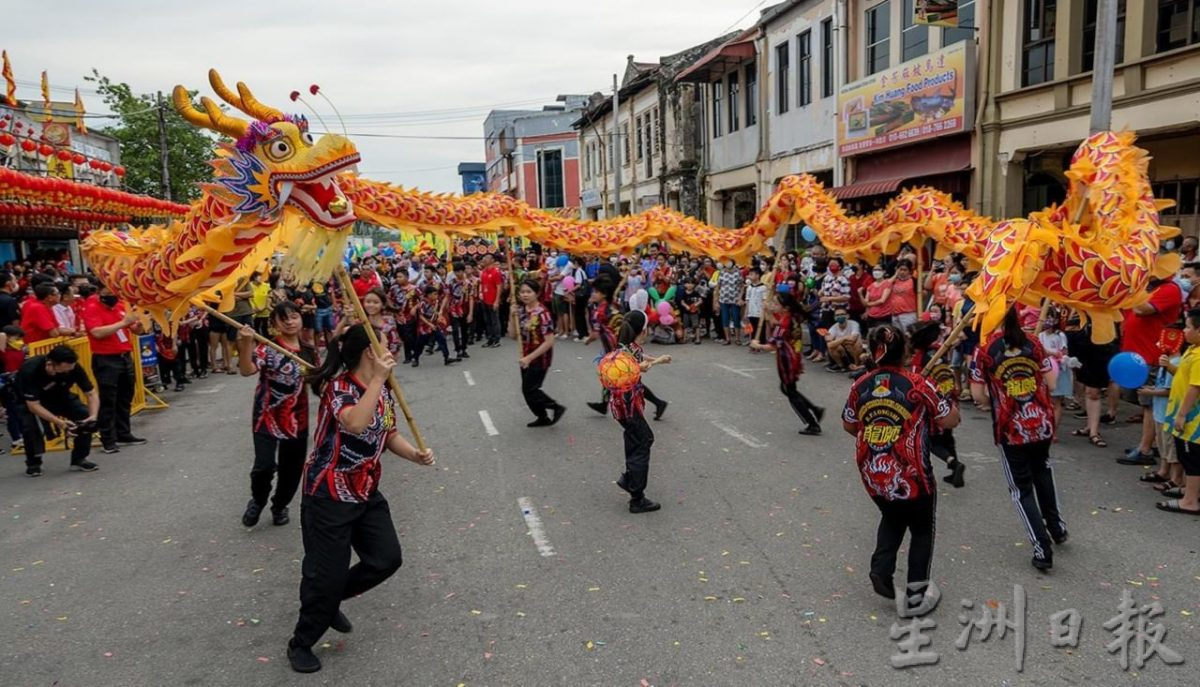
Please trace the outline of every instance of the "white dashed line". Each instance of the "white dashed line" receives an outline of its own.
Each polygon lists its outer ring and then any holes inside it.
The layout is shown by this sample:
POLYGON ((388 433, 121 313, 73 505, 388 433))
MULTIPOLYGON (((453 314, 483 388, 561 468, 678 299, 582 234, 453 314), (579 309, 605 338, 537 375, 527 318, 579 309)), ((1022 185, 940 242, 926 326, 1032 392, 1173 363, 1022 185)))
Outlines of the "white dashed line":
POLYGON ((743 433, 733 426, 725 424, 717 420, 710 420, 713 425, 727 434, 752 448, 764 448, 769 446, 750 435, 743 433))
POLYGON ((541 556, 546 557, 557 555, 546 536, 542 522, 531 501, 528 497, 521 497, 517 501, 528 528, 528 532, 541 556))
POLYGON ((463 372, 466 382, 468 386, 475 386, 475 381, 472 375, 469 371, 464 370, 463 372))
POLYGON ((197 390, 193 393, 198 394, 215 394, 221 392, 225 388, 225 384, 221 383, 217 384, 210 388, 197 390))
POLYGON ((499 432, 492 420, 487 410, 480 410, 479 415, 487 434, 490 436, 497 436, 499 432))

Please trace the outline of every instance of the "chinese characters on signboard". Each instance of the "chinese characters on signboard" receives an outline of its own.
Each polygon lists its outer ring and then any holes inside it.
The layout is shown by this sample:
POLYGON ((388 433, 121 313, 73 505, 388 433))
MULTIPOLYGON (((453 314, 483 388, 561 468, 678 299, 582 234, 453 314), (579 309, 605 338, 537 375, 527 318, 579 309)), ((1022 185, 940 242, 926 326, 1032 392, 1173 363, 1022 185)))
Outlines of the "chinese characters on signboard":
POLYGON ((972 117, 974 94, 974 46, 965 40, 939 51, 903 63, 842 87, 838 96, 838 145, 841 156, 850 156, 966 131, 972 117))

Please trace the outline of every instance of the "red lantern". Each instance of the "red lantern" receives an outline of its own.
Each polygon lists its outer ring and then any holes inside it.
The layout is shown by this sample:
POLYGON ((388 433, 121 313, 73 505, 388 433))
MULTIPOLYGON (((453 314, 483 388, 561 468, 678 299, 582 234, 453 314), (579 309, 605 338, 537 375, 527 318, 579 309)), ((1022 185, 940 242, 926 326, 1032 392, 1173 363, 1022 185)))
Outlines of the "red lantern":
POLYGON ((50 157, 54 152, 53 147, 47 144, 43 144, 38 147, 38 153, 44 157, 50 157))
POLYGON ((66 162, 70 161, 72 158, 72 153, 67 150, 61 150, 56 153, 56 157, 61 161, 66 162))
POLYGON ((21 141, 21 146, 22 150, 28 153, 32 153, 37 149, 37 145, 32 141, 28 140, 21 141))
POLYGON ((15 137, 8 133, 0 134, 0 146, 8 147, 14 144, 16 140, 15 137))
POLYGON ((8 125, 7 117, 6 119, 0 120, 0 129, 6 129, 8 125))
POLYGON ((126 173, 125 167, 121 166, 116 166, 113 171, 119 177, 124 177, 126 173))
POLYGON ((77 153, 73 156, 72 160, 75 165, 83 165, 86 161, 86 157, 81 154, 77 153))
POLYGON ((105 172, 112 171, 113 165, 107 162, 101 162, 100 169, 105 172))
POLYGON ((88 161, 88 164, 91 169, 99 169, 101 162, 95 159, 93 159, 88 161))

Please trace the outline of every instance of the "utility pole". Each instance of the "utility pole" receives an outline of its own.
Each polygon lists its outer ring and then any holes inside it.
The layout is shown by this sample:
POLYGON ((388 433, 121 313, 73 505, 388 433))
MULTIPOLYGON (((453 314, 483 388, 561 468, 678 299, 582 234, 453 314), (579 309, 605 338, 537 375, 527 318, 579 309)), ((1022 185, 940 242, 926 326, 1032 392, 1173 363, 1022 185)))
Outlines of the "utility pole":
POLYGON ((1096 28, 1091 100, 1090 133, 1094 134, 1111 129, 1113 88, 1118 0, 1098 0, 1097 23, 1096 28))
POLYGON ((621 128, 619 120, 620 106, 618 76, 614 73, 613 78, 613 88, 614 92, 613 99, 614 134, 612 142, 614 146, 614 176, 615 186, 614 203, 612 217, 621 216, 621 198, 622 172, 624 148, 621 144, 621 128))
POLYGON ((165 114, 165 105, 162 93, 157 92, 157 118, 159 137, 161 172, 160 182, 164 200, 171 201, 168 148, 165 114))

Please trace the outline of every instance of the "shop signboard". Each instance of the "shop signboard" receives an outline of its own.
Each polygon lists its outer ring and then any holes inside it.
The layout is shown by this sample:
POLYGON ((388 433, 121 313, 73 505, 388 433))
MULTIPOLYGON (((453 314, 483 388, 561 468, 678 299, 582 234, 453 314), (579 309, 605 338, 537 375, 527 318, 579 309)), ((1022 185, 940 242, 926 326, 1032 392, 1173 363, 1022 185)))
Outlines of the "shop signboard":
POLYGON ((967 131, 971 124, 974 100, 974 46, 968 41, 962 41, 941 50, 903 63, 842 87, 838 96, 838 148, 841 156, 851 156, 967 131))

